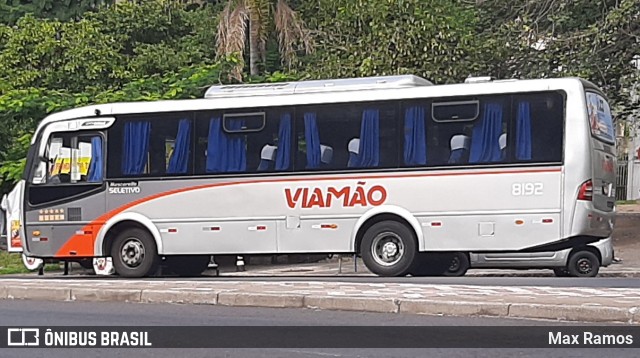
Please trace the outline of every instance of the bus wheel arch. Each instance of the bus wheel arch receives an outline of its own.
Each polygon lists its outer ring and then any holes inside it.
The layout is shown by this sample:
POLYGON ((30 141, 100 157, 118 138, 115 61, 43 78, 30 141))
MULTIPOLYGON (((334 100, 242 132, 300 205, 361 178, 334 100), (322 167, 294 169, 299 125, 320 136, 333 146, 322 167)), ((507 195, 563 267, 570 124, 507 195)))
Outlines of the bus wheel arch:
POLYGON ((417 241, 416 243, 419 251, 423 251, 423 234, 418 220, 405 209, 397 207, 379 207, 371 210, 360 218, 356 224, 352 236, 352 245, 353 249, 356 254, 360 253, 361 244, 365 233, 370 227, 379 222, 388 220, 400 222, 412 230, 417 241))
POLYGON ((112 231, 112 235, 107 242, 108 252, 112 259, 113 266, 117 274, 124 277, 141 277, 155 274, 160 264, 160 258, 155 238, 147 228, 138 224, 124 224, 120 225, 112 231))
POLYGON ((164 254, 163 246, 159 230, 157 228, 147 217, 137 213, 125 213, 113 218, 107 222, 99 232, 95 248, 96 256, 109 256, 112 242, 123 229, 138 227, 148 231, 150 235, 154 238, 158 254, 164 254))
POLYGON ((147 231, 153 236, 146 226, 137 221, 129 220, 124 220, 118 222, 114 224, 109 228, 104 236, 102 243, 102 251, 103 255, 107 256, 111 253, 113 243, 116 237, 126 230, 136 228, 142 229, 147 231))

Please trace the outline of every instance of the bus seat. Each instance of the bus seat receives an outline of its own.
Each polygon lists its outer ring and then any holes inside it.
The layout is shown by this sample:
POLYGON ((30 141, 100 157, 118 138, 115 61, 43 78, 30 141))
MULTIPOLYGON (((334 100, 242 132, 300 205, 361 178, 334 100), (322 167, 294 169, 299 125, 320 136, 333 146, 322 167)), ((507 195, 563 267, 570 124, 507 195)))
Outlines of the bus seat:
POLYGON ((451 151, 448 163, 453 164, 462 164, 465 160, 465 155, 468 153, 470 144, 470 138, 465 135, 460 134, 452 136, 450 143, 451 147, 451 151))
POLYGON ((326 166, 330 164, 332 160, 333 156, 333 148, 330 146, 320 144, 321 154, 321 165, 326 166))
POLYGON ((359 138, 354 138, 349 141, 348 145, 349 157, 348 163, 348 167, 353 167, 356 165, 359 152, 360 140, 359 138))
POLYGON ((274 165, 275 161, 277 147, 267 144, 262 149, 261 154, 261 158, 260 163, 256 171, 264 171, 273 170, 274 165))
POLYGON ((506 157, 507 136, 507 133, 502 133, 500 137, 499 138, 499 145, 501 152, 501 158, 503 161, 506 157))

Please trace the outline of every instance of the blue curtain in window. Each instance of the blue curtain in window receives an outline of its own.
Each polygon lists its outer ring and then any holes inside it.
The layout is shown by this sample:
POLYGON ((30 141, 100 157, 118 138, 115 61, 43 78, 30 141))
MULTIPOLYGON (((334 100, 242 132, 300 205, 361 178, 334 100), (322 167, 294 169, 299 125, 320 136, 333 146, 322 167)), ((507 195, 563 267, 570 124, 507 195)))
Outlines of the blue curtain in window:
POLYGON ((276 157, 275 170, 284 170, 289 169, 291 160, 291 133, 292 129, 291 116, 288 112, 281 115, 278 136, 278 148, 276 153, 276 157))
POLYGON ((316 118, 316 113, 311 112, 307 113, 304 113, 305 133, 306 147, 307 169, 311 169, 318 168, 321 162, 321 152, 319 134, 316 118))
MULTIPOLYGON (((225 132, 222 127, 222 120, 218 117, 213 117, 210 121, 209 133, 207 151, 206 171, 210 173, 223 172, 242 172, 246 170, 246 149, 243 135, 232 136, 225 132)), ((227 121, 227 130, 238 130, 242 128, 242 121, 241 119, 227 121)))
POLYGON ((497 103, 486 103, 483 116, 480 122, 474 126, 472 136, 469 161, 471 163, 478 163, 495 162, 501 160, 501 152, 499 146, 499 137, 502 133, 503 113, 502 105, 497 103))
POLYGON ((376 109, 365 109, 362 115, 359 151, 355 167, 377 167, 379 163, 379 111, 376 109))
POLYGON ((425 109, 421 106, 408 107, 405 111, 404 132, 404 165, 425 165, 427 161, 426 141, 425 122, 425 109))
POLYGON ((531 120, 530 103, 528 102, 524 101, 519 103, 516 124, 516 158, 519 160, 530 160, 532 147, 531 138, 531 120))
POLYGON ((102 140, 100 136, 95 136, 91 138, 91 160, 90 165, 88 170, 87 181, 90 182, 98 182, 102 181, 103 177, 103 171, 104 163, 103 159, 102 140))
POLYGON ((137 175, 142 174, 146 165, 148 158, 150 131, 151 133, 151 123, 148 121, 139 121, 137 122, 126 122, 124 128, 123 154, 122 163, 122 173, 125 175, 137 175))
POLYGON ((178 131, 177 133, 173 151, 170 158, 167 170, 167 174, 183 174, 187 173, 191 143, 190 144, 191 132, 191 121, 188 119, 181 119, 178 124, 178 131))

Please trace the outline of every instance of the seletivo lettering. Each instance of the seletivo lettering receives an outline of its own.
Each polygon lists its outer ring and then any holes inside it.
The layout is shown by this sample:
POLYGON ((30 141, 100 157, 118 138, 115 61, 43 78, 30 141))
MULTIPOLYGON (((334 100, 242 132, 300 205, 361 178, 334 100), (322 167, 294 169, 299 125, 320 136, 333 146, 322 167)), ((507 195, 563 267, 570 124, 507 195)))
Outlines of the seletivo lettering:
POLYGON ((109 187, 108 190, 109 194, 137 194, 141 192, 141 189, 138 187, 109 187))

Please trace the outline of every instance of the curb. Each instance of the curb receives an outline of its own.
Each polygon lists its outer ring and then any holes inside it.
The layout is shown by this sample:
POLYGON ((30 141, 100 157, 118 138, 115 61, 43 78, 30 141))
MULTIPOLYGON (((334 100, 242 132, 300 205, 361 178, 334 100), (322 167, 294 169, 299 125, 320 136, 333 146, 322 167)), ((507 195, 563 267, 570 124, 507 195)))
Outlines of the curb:
POLYGON ((481 302, 447 301, 411 300, 400 300, 400 313, 434 315, 465 316, 480 316, 503 317, 509 317, 509 304, 481 302))
POLYGON ((632 324, 636 324, 640 322, 634 320, 634 308, 628 309, 614 307, 594 306, 560 305, 528 304, 511 304, 509 308, 509 316, 516 318, 530 318, 554 320, 580 321, 587 322, 599 323, 622 322, 632 324))
POLYGON ((27 299, 53 301, 67 301, 71 300, 71 289, 67 288, 49 287, 39 287, 10 286, 6 287, 6 299, 27 299))
POLYGON ((106 290, 104 289, 82 288, 75 288, 70 290, 70 301, 111 302, 141 302, 141 297, 142 291, 133 289, 110 289, 106 290))
POLYGON ((118 288, 110 289, 19 286, 13 285, 0 285, 0 299, 14 299, 58 301, 154 303, 195 304, 243 307, 294 308, 408 314, 471 317, 493 317, 600 323, 622 323, 636 325, 640 324, 640 307, 619 307, 572 305, 515 303, 506 301, 502 303, 474 301, 452 301, 433 299, 415 299, 293 294, 274 294, 209 290, 171 289, 128 289, 118 288))
MULTIPOLYGON (((468 277, 555 277, 554 273, 529 273, 522 271, 524 272, 507 272, 503 273, 483 272, 467 272, 465 276, 468 277)), ((636 271, 624 271, 602 272, 598 273, 597 278, 640 278, 640 270, 636 271)))
POLYGON ((218 304, 218 293, 213 291, 197 291, 179 290, 181 291, 173 290, 159 290, 150 289, 141 291, 141 303, 161 303, 184 304, 197 304, 214 305, 218 304))
POLYGON ((217 304, 228 306, 251 307, 287 308, 304 308, 304 295, 288 294, 279 295, 271 294, 237 293, 229 292, 220 292, 218 296, 217 304))
POLYGON ((398 313, 399 309, 398 303, 396 299, 388 298, 362 297, 330 296, 306 296, 304 299, 304 304, 305 308, 313 309, 328 310, 355 311, 386 313, 398 313))

